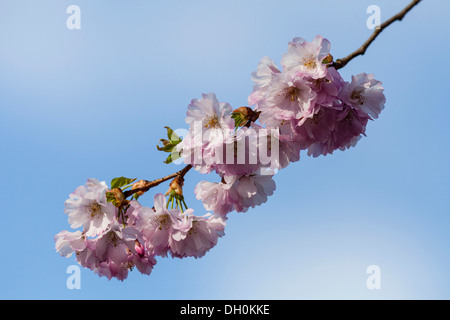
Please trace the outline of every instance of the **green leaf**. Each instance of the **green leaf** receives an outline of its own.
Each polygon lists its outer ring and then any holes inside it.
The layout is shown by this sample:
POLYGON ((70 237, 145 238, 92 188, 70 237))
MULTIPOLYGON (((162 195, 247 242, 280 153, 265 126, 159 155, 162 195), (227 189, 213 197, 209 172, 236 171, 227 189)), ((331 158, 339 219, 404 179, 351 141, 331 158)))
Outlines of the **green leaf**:
POLYGON ((112 179, 111 184, 111 189, 118 188, 120 188, 129 184, 135 181, 136 179, 137 178, 133 179, 124 177, 120 177, 112 179))
POLYGON ((170 127, 165 126, 165 127, 167 131, 167 135, 169 140, 165 139, 160 139, 159 142, 162 143, 162 146, 157 145, 156 148, 160 151, 166 152, 171 154, 166 158, 167 159, 163 162, 167 164, 174 162, 172 161, 180 158, 180 153, 175 151, 174 150, 175 146, 179 144, 182 140, 170 127))
POLYGON ((165 161, 163 162, 167 164, 168 164, 172 163, 173 159, 172 161, 172 154, 169 154, 169 155, 165 161))
POLYGON ((163 139, 159 139, 161 140, 159 141, 163 143, 163 146, 161 147, 157 145, 157 149, 160 151, 169 152, 171 152, 175 145, 171 142, 167 140, 163 139))
POLYGON ((169 140, 173 143, 178 144, 181 140, 180 138, 170 127, 166 126, 165 127, 167 130, 167 135, 169 140))

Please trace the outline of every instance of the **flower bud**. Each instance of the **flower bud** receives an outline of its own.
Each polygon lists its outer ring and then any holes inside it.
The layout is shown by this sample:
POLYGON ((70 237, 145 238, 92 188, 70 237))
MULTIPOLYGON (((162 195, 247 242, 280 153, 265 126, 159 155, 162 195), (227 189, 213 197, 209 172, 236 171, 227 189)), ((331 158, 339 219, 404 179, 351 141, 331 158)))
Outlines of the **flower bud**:
POLYGON ((252 108, 243 106, 236 109, 232 112, 232 118, 235 119, 236 124, 237 128, 245 125, 250 121, 250 122, 254 122, 258 119, 260 112, 255 112, 252 108))
POLYGON ((322 61, 323 64, 328 64, 333 62, 333 56, 330 54, 328 54, 322 61))
POLYGON ((135 247, 134 247, 138 255, 138 256, 142 258, 143 257, 145 253, 145 249, 143 245, 137 240, 135 240, 135 247))
MULTIPOLYGON (((147 186, 147 182, 144 180, 139 180, 139 181, 133 184, 132 189, 132 190, 146 187, 147 186)), ((146 192, 142 191, 139 191, 135 193, 139 196, 140 196, 144 194, 146 192)))
POLYGON ((119 188, 114 188, 107 193, 107 197, 111 197, 111 195, 113 199, 112 200, 113 204, 117 207, 119 207, 126 202, 125 197, 121 189, 119 188))
POLYGON ((182 196, 183 194, 182 187, 184 183, 184 179, 181 177, 178 176, 174 178, 170 184, 169 187, 168 192, 167 190, 166 195, 169 195, 172 191, 178 195, 182 196))

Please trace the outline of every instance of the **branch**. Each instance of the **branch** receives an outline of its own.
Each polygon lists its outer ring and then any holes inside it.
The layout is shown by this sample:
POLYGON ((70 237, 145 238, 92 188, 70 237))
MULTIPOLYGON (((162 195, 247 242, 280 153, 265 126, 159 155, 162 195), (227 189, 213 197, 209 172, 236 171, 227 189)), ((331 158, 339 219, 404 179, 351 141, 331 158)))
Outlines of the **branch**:
POLYGON ((364 54, 369 46, 376 38, 381 32, 391 24, 396 21, 401 21, 406 14, 415 6, 422 0, 414 0, 406 7, 400 12, 383 23, 378 27, 377 27, 373 33, 365 43, 358 49, 346 57, 338 60, 332 65, 337 69, 343 68, 349 62, 354 58, 360 55, 364 55, 364 54))
POLYGON ((192 165, 188 165, 183 168, 183 169, 179 171, 164 177, 151 181, 149 181, 143 180, 143 186, 141 187, 130 190, 124 192, 124 197, 126 198, 138 192, 145 192, 149 190, 151 188, 155 187, 161 183, 176 177, 184 178, 185 174, 192 168, 192 165))

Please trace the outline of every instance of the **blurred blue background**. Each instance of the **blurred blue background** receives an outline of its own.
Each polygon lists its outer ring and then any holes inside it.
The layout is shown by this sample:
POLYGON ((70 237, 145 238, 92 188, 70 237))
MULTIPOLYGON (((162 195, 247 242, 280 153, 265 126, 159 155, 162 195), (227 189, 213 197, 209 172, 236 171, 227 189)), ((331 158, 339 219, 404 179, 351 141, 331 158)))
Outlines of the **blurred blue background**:
MULTIPOLYGON (((162 163, 166 156, 155 149, 157 141, 165 135, 164 125, 183 129, 186 108, 190 101, 203 93, 215 92, 219 100, 238 107, 245 104, 253 86, 249 76, 263 56, 271 56, 278 64, 290 40, 298 35, 310 41, 318 33, 331 40, 333 57, 343 57, 358 48, 373 32, 366 27, 368 5, 377 4, 381 9, 381 21, 386 20, 409 4, 409 0, 345 1, 264 1, 174 1, 0 0, 0 136, 1 148, 0 173, 1 214, 0 299, 450 299, 449 210, 449 122, 448 82, 450 47, 448 40, 450 1, 423 1, 400 22, 396 22, 381 34, 364 56, 354 59, 341 72, 346 81, 359 72, 373 73, 384 84, 387 103, 381 117, 368 125, 367 136, 354 148, 325 157, 309 158, 303 152, 301 160, 275 175, 277 190, 267 203, 244 214, 231 213, 224 238, 202 259, 160 259, 150 277, 133 271, 124 282, 99 277, 87 269, 81 269, 81 290, 66 288, 67 267, 76 263, 74 257, 66 259, 55 253, 53 235, 64 229, 70 230, 63 208, 69 194, 90 177, 109 182, 114 177, 125 176, 151 180, 176 171, 179 167, 162 163), (72 4, 81 7, 81 31, 66 28, 67 7, 72 4), (377 264, 381 270, 381 290, 368 290, 366 267, 377 264)), ((185 190, 188 204, 202 215, 204 210, 193 194, 193 188, 199 180, 217 181, 217 176, 203 176, 194 171, 188 173, 185 190)), ((166 192, 167 184, 154 189, 141 199, 144 205, 151 205, 154 192, 166 192)))

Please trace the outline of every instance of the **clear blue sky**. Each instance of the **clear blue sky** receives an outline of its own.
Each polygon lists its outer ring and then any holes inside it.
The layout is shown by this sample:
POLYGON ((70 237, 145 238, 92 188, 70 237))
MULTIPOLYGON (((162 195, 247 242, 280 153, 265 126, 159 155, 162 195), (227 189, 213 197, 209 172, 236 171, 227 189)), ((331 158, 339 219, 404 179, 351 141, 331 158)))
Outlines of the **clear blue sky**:
MULTIPOLYGON (((53 235, 69 226, 62 208, 69 193, 90 178, 108 181, 117 176, 153 179, 178 170, 177 166, 163 164, 164 156, 155 149, 156 142, 165 135, 164 125, 183 129, 186 108, 192 98, 199 98, 202 93, 215 92, 220 100, 237 107, 244 105, 252 87, 250 75, 261 58, 268 55, 278 62, 292 38, 299 36, 310 40, 318 33, 331 40, 333 57, 343 57, 361 45, 372 32, 366 28, 366 8, 372 4, 380 5, 383 22, 408 4, 409 0, 345 1, 279 1, 251 0, 208 1, 0 0, 0 140, 2 147, 0 164, 2 215, 0 270, 0 299, 394 299, 450 299, 449 211, 449 118, 448 84, 450 45, 448 41, 450 2, 424 0, 400 22, 393 24, 372 44, 365 56, 356 58, 340 72, 346 80, 360 72, 372 73, 384 83, 387 104, 381 118, 368 124, 367 135, 355 148, 326 157, 310 159, 303 152, 301 160, 275 175, 277 189, 267 204, 243 214, 231 214, 224 238, 202 259, 160 259, 150 277, 133 271, 125 282, 100 278, 89 270, 81 269, 81 290, 70 290, 66 288, 67 267, 76 263, 74 258, 64 259, 54 251, 53 235), (81 7, 81 30, 67 30, 66 9, 71 3, 81 7), (381 290, 368 290, 366 267, 377 264, 381 269, 381 290)), ((187 177, 185 192, 188 204, 203 215, 202 205, 194 198, 193 187, 203 178, 214 182, 216 177, 190 172, 187 177)), ((153 195, 150 191, 142 201, 150 206, 153 195)), ((167 184, 153 191, 166 192, 167 184)))

